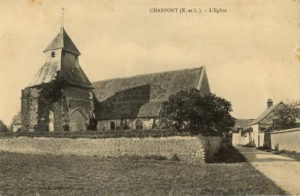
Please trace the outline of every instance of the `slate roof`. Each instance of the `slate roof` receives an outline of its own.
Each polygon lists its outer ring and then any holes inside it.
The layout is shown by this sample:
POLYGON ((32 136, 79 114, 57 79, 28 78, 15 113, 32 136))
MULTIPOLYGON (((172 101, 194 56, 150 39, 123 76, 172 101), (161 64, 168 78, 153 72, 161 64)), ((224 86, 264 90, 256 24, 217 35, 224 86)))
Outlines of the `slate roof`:
MULTIPOLYGON (((65 54, 60 60, 51 60, 46 62, 39 70, 36 74, 31 82, 27 87, 37 86, 45 83, 49 83, 53 81, 57 78, 59 72, 59 77, 71 85, 75 85, 80 87, 89 88, 93 88, 91 83, 85 74, 78 62, 73 55, 69 54, 65 54)), ((60 32, 49 45, 45 51, 57 49, 61 48, 75 54, 80 54, 78 50, 72 41, 63 28, 62 28, 60 32)))
POLYGON ((109 80, 94 82, 93 84, 94 88, 94 93, 98 101, 104 103, 112 97, 121 92, 125 91, 129 89, 136 88, 140 86, 147 85, 150 87, 149 91, 148 100, 144 103, 137 101, 128 101, 128 103, 122 102, 121 105, 116 103, 114 108, 114 104, 110 104, 109 108, 104 106, 96 108, 96 110, 99 115, 96 114, 96 118, 101 119, 118 119, 122 118, 153 117, 158 117, 161 107, 162 102, 166 101, 170 95, 175 94, 181 90, 187 90, 191 88, 197 88, 199 83, 201 74, 203 70, 203 66, 198 68, 181 70, 157 73, 147 74, 124 78, 118 78, 109 80))
POLYGON ((256 124, 258 124, 263 120, 274 110, 280 105, 284 103, 283 102, 279 102, 279 103, 273 105, 266 109, 263 113, 250 123, 250 126, 256 124))
POLYGON ((40 85, 44 83, 48 83, 52 82, 56 77, 59 70, 60 72, 60 64, 59 66, 58 62, 46 62, 38 71, 35 75, 31 82, 28 86, 35 86, 40 85))
POLYGON ((61 71, 60 76, 66 81, 70 84, 87 88, 91 88, 93 87, 91 83, 79 64, 79 62, 78 61, 74 61, 71 57, 66 55, 66 56, 62 58, 61 67, 61 71))
POLYGON ((44 52, 57 49, 63 49, 76 54, 79 55, 81 54, 73 42, 70 38, 68 34, 66 32, 64 28, 61 28, 60 32, 59 33, 52 41, 47 47, 44 51, 44 52))

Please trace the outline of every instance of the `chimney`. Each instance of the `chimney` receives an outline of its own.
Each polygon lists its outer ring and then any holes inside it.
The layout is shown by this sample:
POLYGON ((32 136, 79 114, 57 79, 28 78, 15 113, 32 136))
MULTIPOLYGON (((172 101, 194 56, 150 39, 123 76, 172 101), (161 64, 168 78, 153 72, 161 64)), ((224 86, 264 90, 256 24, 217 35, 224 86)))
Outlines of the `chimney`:
POLYGON ((269 98, 267 102, 267 108, 270 108, 273 104, 273 103, 272 99, 269 98))

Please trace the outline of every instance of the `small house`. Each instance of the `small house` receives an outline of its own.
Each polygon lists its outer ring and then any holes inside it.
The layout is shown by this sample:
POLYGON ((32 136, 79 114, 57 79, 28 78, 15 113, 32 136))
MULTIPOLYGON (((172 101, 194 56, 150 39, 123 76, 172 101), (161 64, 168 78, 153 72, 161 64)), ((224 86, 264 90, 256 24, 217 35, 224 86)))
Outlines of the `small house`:
POLYGON ((278 104, 273 104, 273 101, 270 99, 268 99, 267 104, 267 108, 263 113, 250 123, 251 132, 250 135, 250 143, 252 143, 252 145, 257 147, 262 146, 264 146, 264 136, 265 130, 269 129, 273 124, 273 122, 276 117, 275 118, 276 111, 284 106, 284 103, 282 102, 276 103, 278 104))

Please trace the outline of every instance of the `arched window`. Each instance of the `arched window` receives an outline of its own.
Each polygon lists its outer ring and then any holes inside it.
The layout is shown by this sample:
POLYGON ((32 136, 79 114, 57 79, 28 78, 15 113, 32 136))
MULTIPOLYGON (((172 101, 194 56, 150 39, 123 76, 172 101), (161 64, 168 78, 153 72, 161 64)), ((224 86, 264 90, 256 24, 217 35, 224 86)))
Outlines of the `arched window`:
POLYGON ((55 57, 55 52, 53 50, 51 53, 51 57, 55 57))
POLYGON ((115 124, 112 120, 110 123, 110 130, 115 130, 115 124))
POLYGON ((128 129, 129 128, 128 125, 127 121, 123 119, 121 119, 121 129, 128 129))

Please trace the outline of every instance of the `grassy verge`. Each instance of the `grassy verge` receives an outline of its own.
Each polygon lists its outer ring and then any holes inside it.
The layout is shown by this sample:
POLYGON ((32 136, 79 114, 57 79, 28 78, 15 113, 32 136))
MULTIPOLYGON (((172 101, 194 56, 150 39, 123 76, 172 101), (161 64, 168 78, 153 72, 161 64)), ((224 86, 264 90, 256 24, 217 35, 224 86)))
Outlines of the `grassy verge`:
POLYGON ((257 148, 257 149, 269 152, 273 152, 272 153, 288 157, 295 159, 299 161, 300 161, 300 153, 295 151, 283 150, 272 150, 268 148, 261 147, 257 148))
POLYGON ((278 151, 280 155, 286 156, 297 160, 300 161, 300 153, 295 151, 280 150, 282 151, 278 151))
POLYGON ((281 189, 277 187, 268 179, 254 169, 247 162, 235 163, 217 163, 202 165, 195 165, 169 160, 159 160, 150 158, 146 159, 142 158, 133 159, 129 157, 113 158, 108 158, 104 159, 97 157, 69 156, 40 155, 20 154, 16 153, 0 152, 0 195, 205 195, 246 195, 258 195, 263 194, 276 195, 285 193, 281 189))

